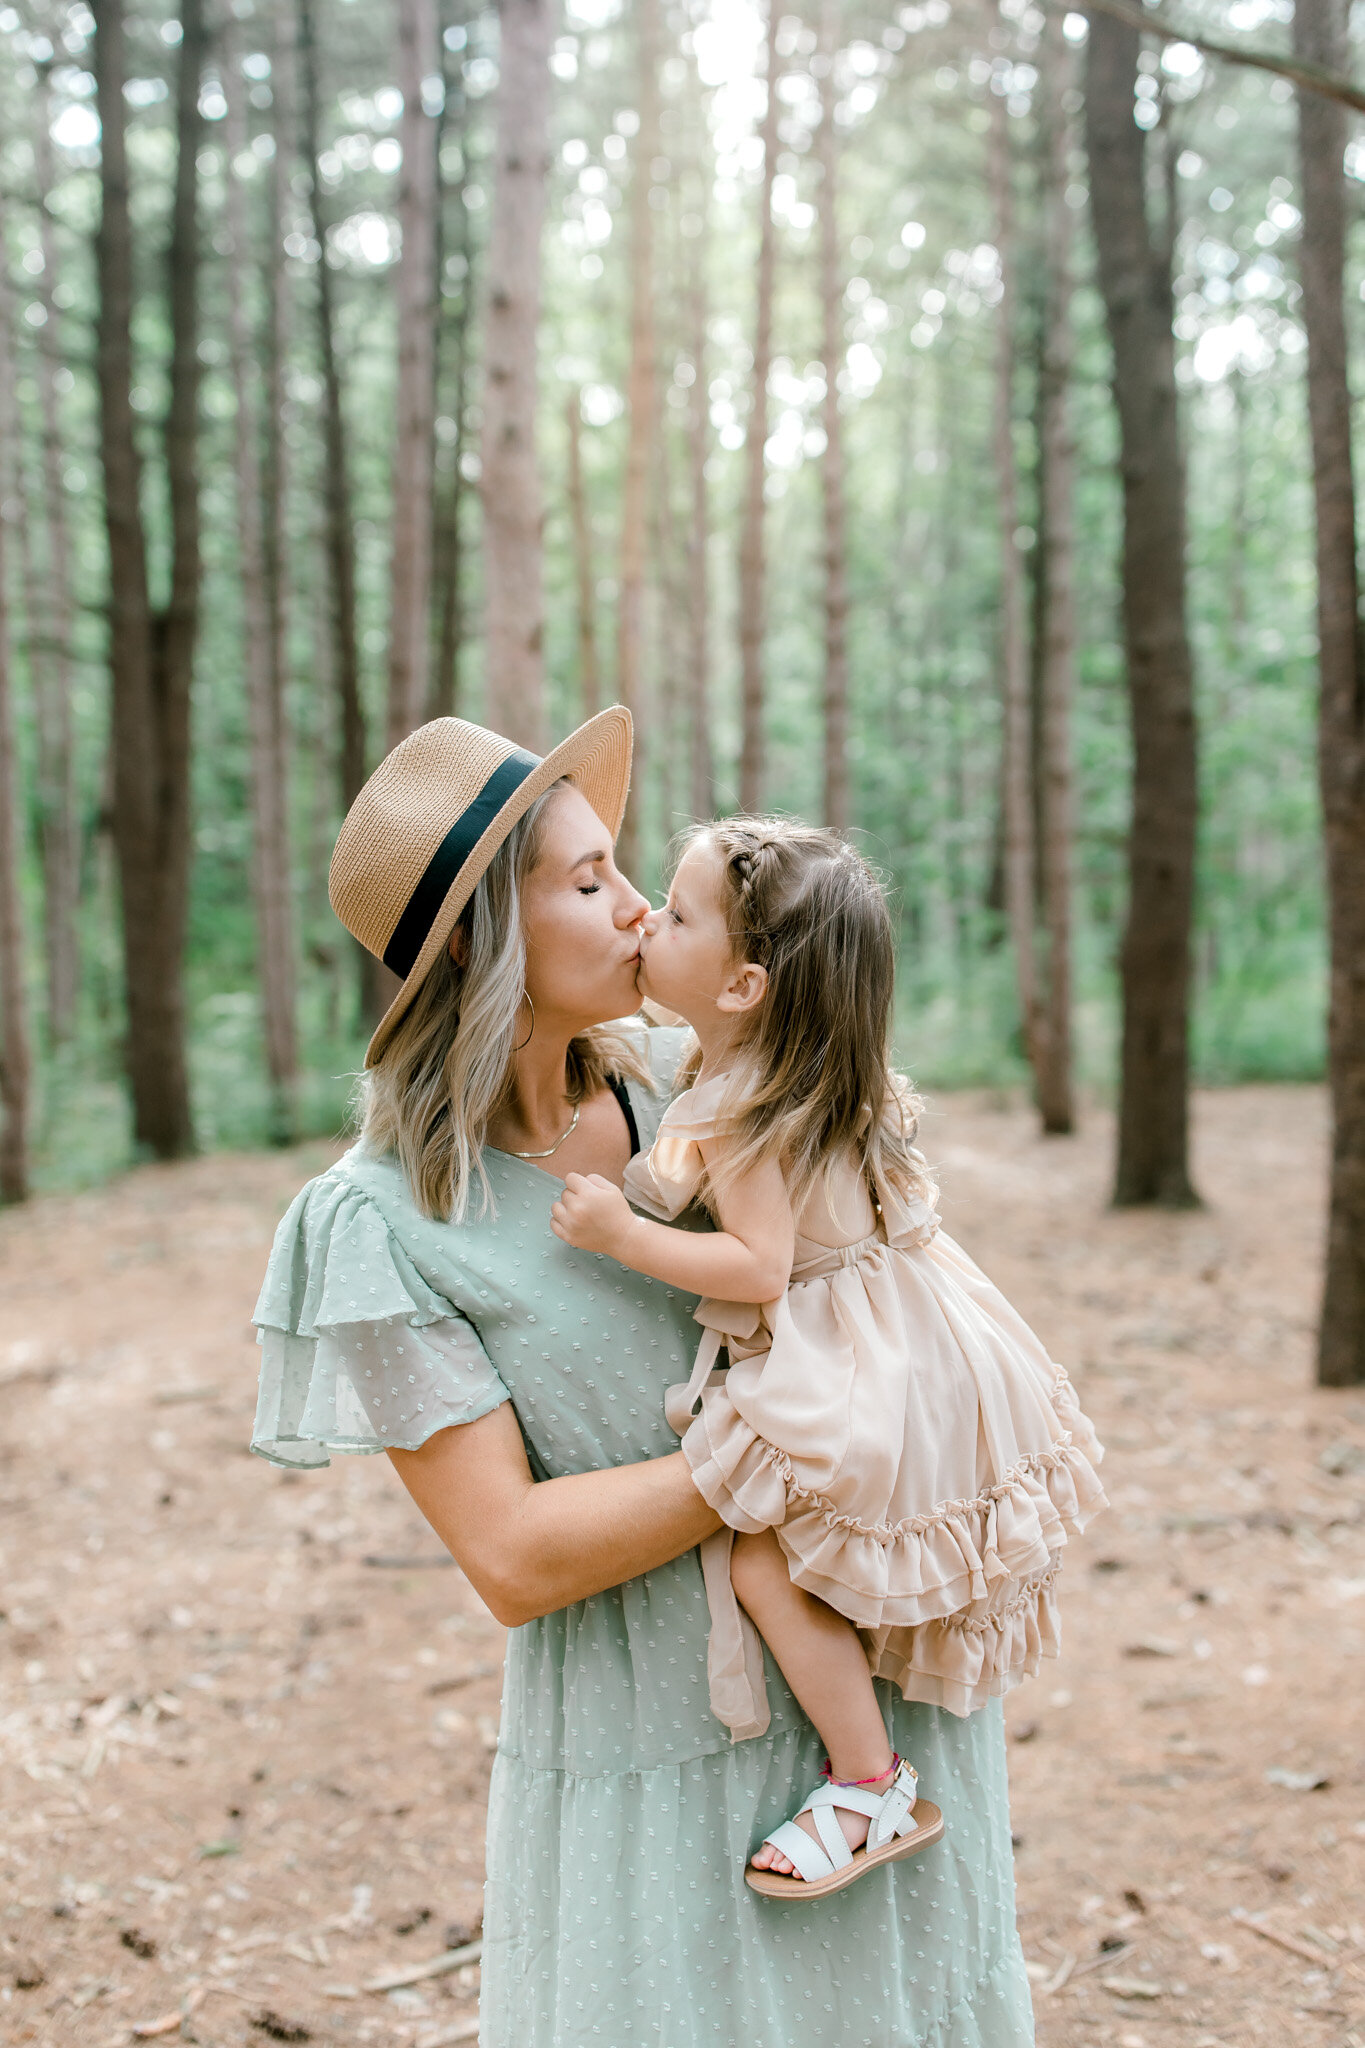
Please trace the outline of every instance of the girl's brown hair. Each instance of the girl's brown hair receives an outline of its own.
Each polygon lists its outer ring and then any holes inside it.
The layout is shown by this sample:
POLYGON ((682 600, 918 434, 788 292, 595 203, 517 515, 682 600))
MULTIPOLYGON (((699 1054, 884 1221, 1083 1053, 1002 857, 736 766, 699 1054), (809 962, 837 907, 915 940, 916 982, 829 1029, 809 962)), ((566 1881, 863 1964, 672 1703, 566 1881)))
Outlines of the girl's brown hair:
MULTIPOLYGON (((925 1162, 914 1145, 921 1105, 904 1078, 891 1069, 890 1034, 894 985, 894 933, 883 889, 866 860, 835 832, 779 818, 738 817, 692 829, 677 842, 677 852, 702 838, 719 854, 723 900, 737 959, 766 968, 768 987, 732 1064, 724 1165, 710 1175, 712 1197, 766 1157, 779 1157, 797 1210, 828 1161, 852 1154, 874 1183, 879 1177, 904 1196, 933 1199, 935 1190, 925 1162)), ((678 1076, 683 1087, 695 1080, 701 1062, 697 1051, 678 1076)))

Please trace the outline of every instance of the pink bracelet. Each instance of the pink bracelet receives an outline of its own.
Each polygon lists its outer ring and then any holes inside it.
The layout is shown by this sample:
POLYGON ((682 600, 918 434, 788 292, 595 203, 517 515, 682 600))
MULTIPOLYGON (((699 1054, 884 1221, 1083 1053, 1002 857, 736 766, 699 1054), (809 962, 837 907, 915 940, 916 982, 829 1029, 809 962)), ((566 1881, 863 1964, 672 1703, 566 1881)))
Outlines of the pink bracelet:
POLYGON ((832 1784, 845 1787, 865 1789, 881 1783, 884 1779, 894 1776, 902 1761, 899 1753, 893 1753, 892 1764, 884 1772, 863 1780, 842 1780, 833 1778, 829 1758, 823 1763, 821 1775, 829 1779, 832 1784))

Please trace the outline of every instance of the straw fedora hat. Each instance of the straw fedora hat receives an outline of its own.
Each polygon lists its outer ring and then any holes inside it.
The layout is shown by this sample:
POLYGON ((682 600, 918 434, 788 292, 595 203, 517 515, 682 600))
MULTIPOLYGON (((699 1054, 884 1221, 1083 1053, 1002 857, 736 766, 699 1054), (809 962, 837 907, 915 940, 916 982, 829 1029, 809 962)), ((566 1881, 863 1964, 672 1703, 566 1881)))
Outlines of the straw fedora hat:
POLYGON ((475 724, 448 716, 419 727, 390 752, 366 782, 346 816, 330 864, 329 893, 333 909, 354 937, 402 980, 402 986, 380 1022, 367 1049, 365 1064, 372 1067, 449 938, 470 896, 499 846, 536 799, 562 777, 573 781, 616 839, 624 813, 630 782, 632 727, 629 711, 617 705, 599 713, 542 758, 475 724))

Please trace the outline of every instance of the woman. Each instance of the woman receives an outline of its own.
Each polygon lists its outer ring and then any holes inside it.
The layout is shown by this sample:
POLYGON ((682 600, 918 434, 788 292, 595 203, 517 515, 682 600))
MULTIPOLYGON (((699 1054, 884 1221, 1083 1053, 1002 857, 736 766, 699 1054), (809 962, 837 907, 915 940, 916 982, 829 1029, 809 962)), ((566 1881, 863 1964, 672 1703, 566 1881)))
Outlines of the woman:
POLYGON ((826 1904, 775 1906, 745 1887, 745 1860, 819 1774, 819 1743, 771 1664, 769 1732, 734 1746, 707 1704, 708 1608, 695 1546, 716 1528, 664 1421, 664 1387, 684 1377, 696 1341, 690 1299, 555 1238, 549 1211, 570 1170, 621 1178, 630 1155, 652 1142, 681 1034, 611 1023, 633 1010, 641 899, 611 854, 629 784, 630 721, 618 708, 591 721, 542 761, 461 720, 436 720, 394 750, 355 801, 332 860, 332 901, 346 925, 403 983, 371 1042, 361 1142, 302 1192, 281 1224, 257 1315, 265 1355, 254 1449, 291 1466, 325 1464, 329 1450, 386 1450, 413 1498, 509 1635, 502 1723, 490 1794, 481 2032, 482 2048, 726 2048, 742 2043, 820 2048, 1026 2048, 1034 2034, 1016 1931, 1000 1707, 960 1720, 882 1690, 892 1746, 913 1754, 948 1826, 944 1843, 826 1904))

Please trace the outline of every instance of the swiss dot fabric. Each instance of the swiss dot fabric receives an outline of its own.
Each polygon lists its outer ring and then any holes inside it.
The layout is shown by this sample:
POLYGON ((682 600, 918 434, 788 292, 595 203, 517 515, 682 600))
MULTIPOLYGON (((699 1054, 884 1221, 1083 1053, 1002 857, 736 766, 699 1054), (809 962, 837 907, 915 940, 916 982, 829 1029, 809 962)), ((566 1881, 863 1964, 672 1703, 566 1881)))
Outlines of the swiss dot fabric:
POLYGON ((326 1463, 329 1451, 373 1452, 389 1448, 417 1449, 438 1430, 475 1420, 509 1398, 472 1324, 452 1311, 447 1319, 424 1326, 401 1317, 343 1325, 309 1338, 267 1328, 259 1333, 262 1352, 260 1417, 251 1448, 274 1462, 302 1466, 326 1463))
MULTIPOLYGON (((886 1867, 837 1897, 800 1910, 760 1899, 743 1884, 743 1862, 770 1828, 795 1811, 817 1781, 823 1750, 771 1661, 767 1673, 773 1721, 765 1738, 735 1745, 708 1707, 706 1592, 695 1553, 509 1633, 501 1731, 490 1795, 480 2043, 486 2048, 928 2048, 1028 2048, 1033 2039, 1029 1992, 1016 1932, 1002 1718, 997 1704, 963 1721, 880 1688, 895 1747, 915 1760, 925 1795, 944 1808, 948 1837, 922 1858, 886 1867)), ((424 1432, 433 1415, 471 1418, 510 1396, 539 1479, 661 1456, 678 1448, 662 1412, 665 1388, 686 1377, 699 1335, 690 1298, 553 1237, 549 1211, 563 1183, 510 1154, 484 1153, 499 1211, 454 1227, 419 1215, 396 1164, 355 1150, 302 1191, 280 1227, 257 1311, 264 1363, 255 1447, 285 1463, 323 1464, 332 1450, 381 1448, 380 1429, 424 1432)), ((644 1040, 661 1083, 672 1079, 684 1034, 659 1029, 644 1040)), ((642 1146, 651 1144, 665 1098, 630 1086, 642 1146)))

